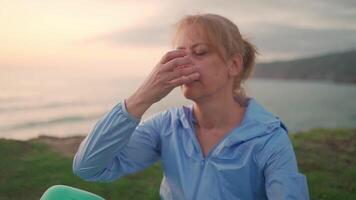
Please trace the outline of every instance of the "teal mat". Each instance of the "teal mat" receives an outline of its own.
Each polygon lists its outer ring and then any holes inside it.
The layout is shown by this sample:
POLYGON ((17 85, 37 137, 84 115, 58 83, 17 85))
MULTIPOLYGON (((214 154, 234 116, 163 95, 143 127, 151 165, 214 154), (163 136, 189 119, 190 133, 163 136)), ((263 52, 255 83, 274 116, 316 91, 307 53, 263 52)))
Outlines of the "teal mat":
POLYGON ((79 189, 63 185, 56 185, 47 189, 45 193, 43 195, 40 200, 105 200, 105 199, 95 194, 79 189))

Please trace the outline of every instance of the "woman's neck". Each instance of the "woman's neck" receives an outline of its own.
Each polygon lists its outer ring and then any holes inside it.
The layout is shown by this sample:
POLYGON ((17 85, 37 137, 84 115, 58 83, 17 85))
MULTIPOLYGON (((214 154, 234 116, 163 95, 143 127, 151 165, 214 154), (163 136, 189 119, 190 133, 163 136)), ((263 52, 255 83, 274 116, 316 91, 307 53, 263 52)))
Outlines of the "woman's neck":
POLYGON ((240 123, 243 117, 246 108, 242 106, 231 96, 231 98, 222 96, 215 95, 215 97, 210 97, 209 99, 205 99, 194 103, 193 112, 198 124, 198 128, 206 130, 217 130, 228 129, 233 126, 235 126, 240 123))

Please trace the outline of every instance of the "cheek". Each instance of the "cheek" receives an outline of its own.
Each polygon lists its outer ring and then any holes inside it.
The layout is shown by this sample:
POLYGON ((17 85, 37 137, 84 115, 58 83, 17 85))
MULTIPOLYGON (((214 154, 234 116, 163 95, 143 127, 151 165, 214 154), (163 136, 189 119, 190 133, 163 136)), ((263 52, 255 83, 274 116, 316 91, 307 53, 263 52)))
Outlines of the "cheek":
POLYGON ((224 70, 220 68, 224 66, 222 66, 218 65, 221 63, 217 63, 211 62, 209 63, 196 63, 196 65, 197 69, 200 74, 200 81, 201 81, 208 84, 209 83, 213 83, 217 81, 222 78, 225 78, 226 75, 224 70))
POLYGON ((200 74, 200 79, 204 79, 208 77, 212 73, 214 69, 213 68, 214 63, 208 60, 204 61, 198 61, 193 64, 197 67, 197 69, 200 74))

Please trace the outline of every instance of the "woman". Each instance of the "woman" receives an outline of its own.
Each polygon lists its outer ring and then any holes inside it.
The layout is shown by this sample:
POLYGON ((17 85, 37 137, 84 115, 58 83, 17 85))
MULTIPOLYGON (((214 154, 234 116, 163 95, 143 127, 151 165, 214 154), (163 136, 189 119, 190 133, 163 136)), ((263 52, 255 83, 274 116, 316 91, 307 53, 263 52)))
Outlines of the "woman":
POLYGON ((173 44, 175 49, 165 54, 139 89, 130 97, 120 102, 96 124, 92 131, 81 144, 73 162, 74 173, 87 181, 111 181, 146 168, 160 159, 164 170, 164 176, 161 184, 160 195, 162 199, 296 199, 308 199, 308 190, 305 176, 299 173, 293 148, 288 137, 286 126, 275 116, 254 99, 245 95, 242 84, 250 75, 254 64, 256 50, 252 44, 242 38, 236 25, 224 17, 213 14, 187 15, 177 23, 173 44), (173 108, 157 114, 142 122, 141 117, 150 106, 163 98, 173 89, 179 85, 185 98, 192 100, 192 105, 173 108))

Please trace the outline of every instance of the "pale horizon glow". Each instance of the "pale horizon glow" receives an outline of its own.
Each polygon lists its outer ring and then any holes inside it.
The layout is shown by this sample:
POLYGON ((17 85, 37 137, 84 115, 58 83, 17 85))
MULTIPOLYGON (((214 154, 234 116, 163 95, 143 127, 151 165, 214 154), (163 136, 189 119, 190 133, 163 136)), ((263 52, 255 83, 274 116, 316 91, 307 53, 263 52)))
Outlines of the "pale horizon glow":
POLYGON ((193 4, 186 1, 167 1, 163 3, 158 1, 86 1, 82 0, 74 1, 65 0, 61 1, 53 1, 16 0, 0 2, 0 69, 20 68, 43 69, 90 69, 116 71, 124 71, 127 76, 147 74, 155 65, 166 51, 170 50, 169 38, 172 25, 183 15, 188 14, 210 12, 224 15, 238 24, 240 31, 254 42, 261 51, 258 61, 266 61, 282 59, 288 59, 329 52, 337 51, 356 47, 356 40, 353 36, 356 32, 356 25, 352 21, 356 15, 352 10, 352 1, 350 7, 346 4, 320 1, 312 2, 308 6, 276 0, 270 4, 264 5, 257 1, 228 1, 221 3, 212 0, 206 1, 198 0, 193 4))
POLYGON ((0 26, 4 28, 0 32, 0 68, 32 68, 36 69, 49 68, 76 68, 80 69, 87 68, 126 69, 133 68, 124 65, 130 65, 138 67, 145 63, 152 57, 157 58, 157 53, 162 53, 160 48, 154 47, 149 48, 151 53, 147 54, 147 49, 141 47, 123 46, 119 47, 111 45, 99 43, 88 44, 84 41, 94 36, 107 33, 113 30, 123 30, 129 28, 134 24, 144 23, 145 17, 152 15, 156 10, 155 6, 150 4, 134 4, 127 2, 122 3, 108 2, 104 4, 99 1, 51 1, 9 1, 0 3, 0 26))

